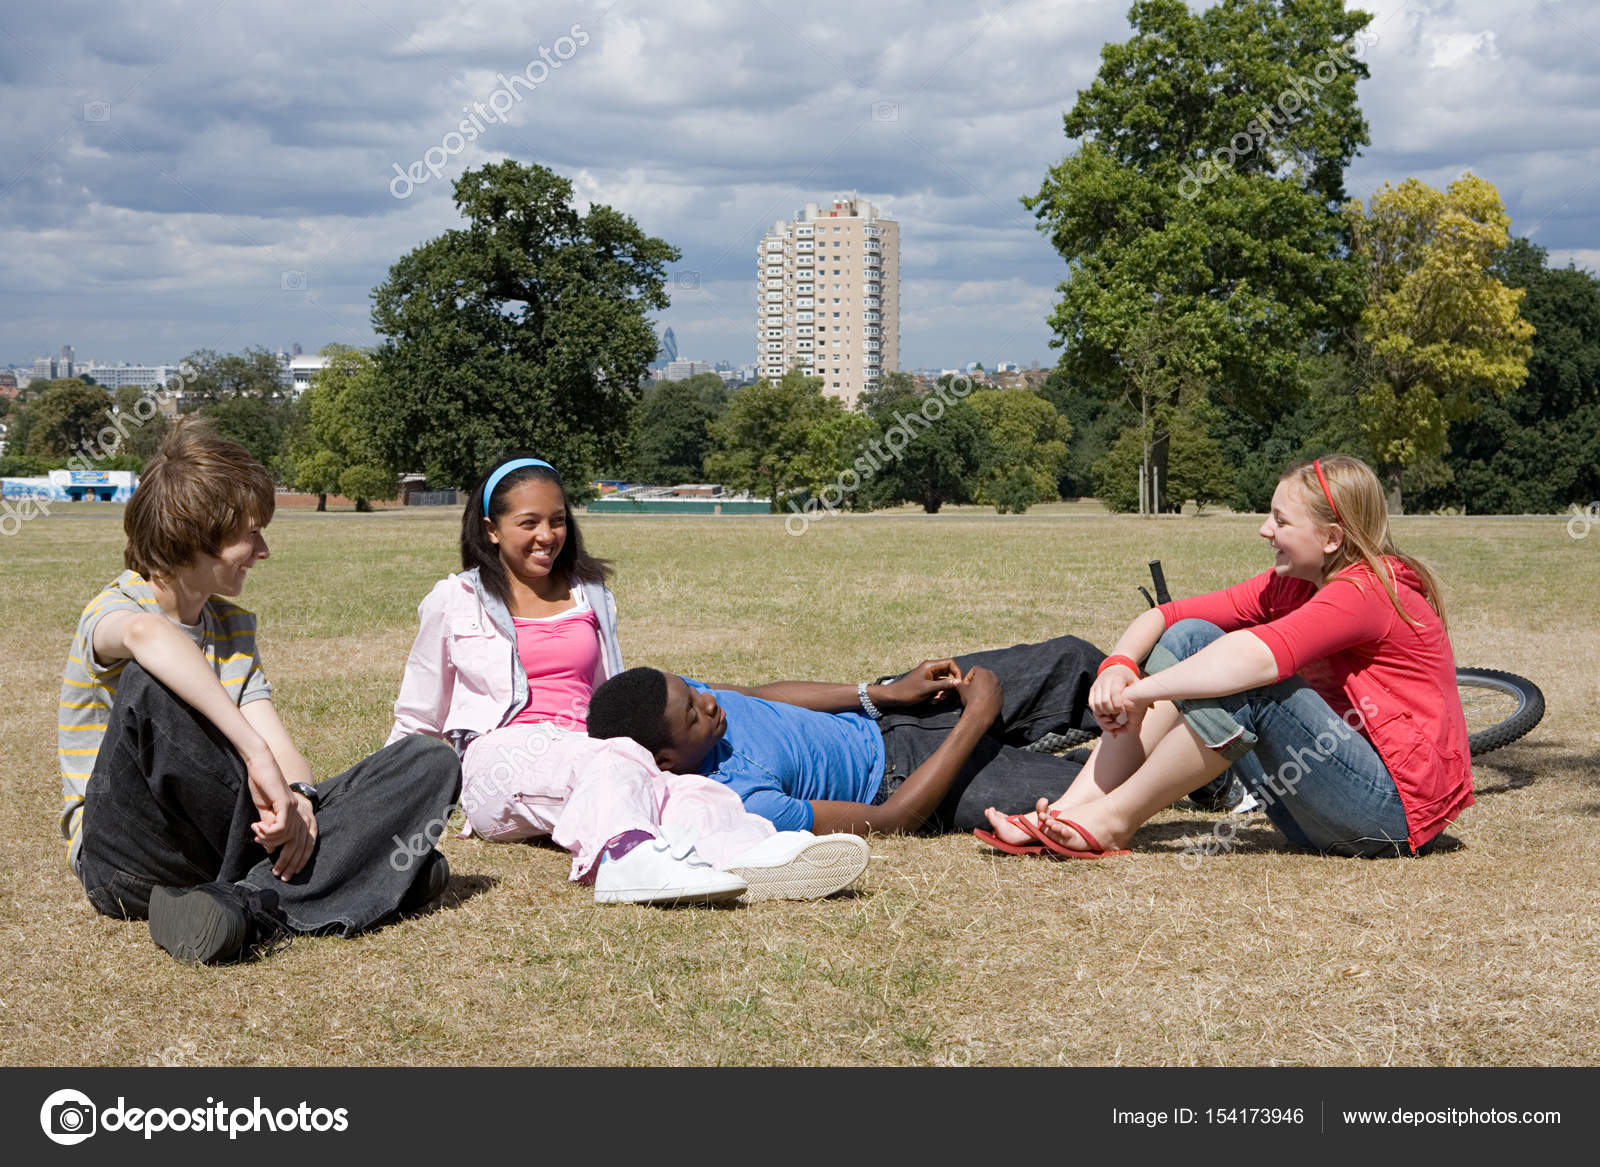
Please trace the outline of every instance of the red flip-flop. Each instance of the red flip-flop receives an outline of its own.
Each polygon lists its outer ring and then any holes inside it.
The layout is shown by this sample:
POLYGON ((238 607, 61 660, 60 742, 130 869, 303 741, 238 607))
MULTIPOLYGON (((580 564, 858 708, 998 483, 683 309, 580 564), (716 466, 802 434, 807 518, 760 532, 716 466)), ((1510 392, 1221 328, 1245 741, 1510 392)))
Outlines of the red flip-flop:
POLYGON ((1109 849, 1101 845, 1096 837, 1080 824, 1069 819, 1055 810, 1049 810, 1050 817, 1078 833, 1089 846, 1088 850, 1063 847, 1041 830, 1031 832, 1052 855, 1063 858, 1082 860, 1097 860, 1131 854, 1128 849, 1109 849))
MULTIPOLYGON (((995 833, 976 827, 972 832, 980 841, 993 848, 1007 854, 1019 856, 1034 856, 1043 854, 1046 850, 1046 843, 1042 840, 1033 844, 1014 844, 1000 839, 995 833)), ((1024 814, 1006 816, 1008 822, 1036 839, 1041 838, 1036 828, 1026 821, 1024 814)))

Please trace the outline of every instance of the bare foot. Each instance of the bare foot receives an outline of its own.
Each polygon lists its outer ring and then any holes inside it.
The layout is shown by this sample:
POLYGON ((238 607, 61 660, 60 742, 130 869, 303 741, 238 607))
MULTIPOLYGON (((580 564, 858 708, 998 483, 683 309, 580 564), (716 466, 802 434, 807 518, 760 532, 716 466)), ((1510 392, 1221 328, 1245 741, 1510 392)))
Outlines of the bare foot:
POLYGON ((1044 835, 1062 847, 1074 851, 1097 852, 1103 850, 1119 850, 1127 845, 1120 827, 1089 803, 1064 812, 1060 810, 1044 810, 1040 812, 1041 829, 1044 835), (1066 819, 1071 819, 1081 830, 1067 824, 1066 819))
POLYGON ((985 809, 985 815, 995 836, 1003 842, 1018 845, 1036 842, 1033 836, 1010 820, 1014 817, 1037 821, 1037 815, 1027 814, 1013 816, 1002 813, 991 806, 985 809))

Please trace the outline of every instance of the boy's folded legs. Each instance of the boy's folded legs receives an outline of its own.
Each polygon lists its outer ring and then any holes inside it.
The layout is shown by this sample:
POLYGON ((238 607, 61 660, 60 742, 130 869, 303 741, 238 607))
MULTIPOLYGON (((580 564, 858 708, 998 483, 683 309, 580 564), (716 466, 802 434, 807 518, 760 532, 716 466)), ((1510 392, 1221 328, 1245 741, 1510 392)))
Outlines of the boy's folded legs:
POLYGON ((294 933, 354 934, 436 898, 449 871, 435 849, 459 788, 459 765, 451 746, 419 736, 397 742, 318 787, 318 845, 303 869, 287 882, 272 875, 272 860, 255 840, 250 826, 260 814, 251 800, 242 760, 193 709, 130 661, 85 800, 85 843, 79 871, 91 904, 104 914, 134 919, 152 916, 152 936, 181 960, 231 960, 271 931, 262 918, 274 917, 294 933))

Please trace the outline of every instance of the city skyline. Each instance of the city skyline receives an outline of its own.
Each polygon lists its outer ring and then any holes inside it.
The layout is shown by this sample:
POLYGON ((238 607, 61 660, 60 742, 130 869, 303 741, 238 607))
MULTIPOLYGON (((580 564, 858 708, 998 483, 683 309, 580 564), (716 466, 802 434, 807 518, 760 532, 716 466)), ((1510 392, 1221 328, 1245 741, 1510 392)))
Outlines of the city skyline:
MULTIPOLYGON (((1102 44, 1128 38, 1127 0, 1021 0, 989 10, 944 0, 908 22, 896 12, 820 0, 799 15, 737 5, 698 5, 689 17, 623 1, 562 4, 483 0, 458 6, 402 0, 375 9, 287 0, 269 10, 184 0, 98 8, 79 21, 58 4, 16 0, 1 18, 0 93, 10 116, 0 127, 9 174, 0 185, 0 354, 24 364, 70 340, 84 356, 155 364, 207 347, 224 353, 295 336, 371 345, 369 292, 404 253, 460 224, 449 187, 466 169, 505 157, 546 165, 571 180, 583 205, 604 201, 683 252, 666 273, 671 306, 653 317, 688 357, 742 361, 750 350, 749 254, 773 220, 809 200, 849 189, 892 214, 903 230, 901 366, 950 367, 976 359, 1054 362, 1048 322, 1066 268, 1020 201, 1075 144, 1063 135, 1061 117, 1098 72, 1102 44)), ((1373 140, 1345 176, 1353 198, 1412 175, 1441 188, 1468 167, 1500 187, 1517 233, 1549 247, 1554 262, 1600 267, 1600 52, 1600 8, 1541 3, 1524 12, 1479 0, 1442 5, 1375 0, 1360 100, 1373 140)))

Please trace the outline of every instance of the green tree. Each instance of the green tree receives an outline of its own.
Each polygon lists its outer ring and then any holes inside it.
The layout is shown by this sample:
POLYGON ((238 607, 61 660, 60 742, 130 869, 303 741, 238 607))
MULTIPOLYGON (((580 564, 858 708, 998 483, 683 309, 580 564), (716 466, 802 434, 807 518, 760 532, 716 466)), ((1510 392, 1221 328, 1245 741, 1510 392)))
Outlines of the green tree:
POLYGON ((1508 242, 1509 219, 1495 186, 1468 172, 1442 192, 1413 178, 1396 187, 1387 184, 1372 197, 1370 210, 1354 199, 1346 209, 1354 253, 1367 281, 1367 302, 1359 322, 1357 350, 1365 380, 1359 395, 1366 433, 1377 453, 1395 511, 1401 511, 1406 470, 1437 464, 1448 447, 1448 425, 1474 413, 1473 391, 1482 388, 1501 398, 1526 380, 1533 328, 1517 311, 1525 292, 1502 285, 1490 268, 1508 242))
POLYGON ((27 407, 28 423, 24 431, 27 440, 26 453, 42 458, 64 460, 73 455, 113 453, 121 440, 114 429, 108 443, 101 443, 100 435, 111 422, 111 399, 105 390, 73 378, 52 380, 46 383, 36 400, 27 407))
POLYGON ((466 484, 508 447, 534 448, 576 482, 602 463, 622 463, 637 387, 658 347, 647 313, 667 307, 665 268, 680 253, 662 240, 648 236, 626 215, 598 203, 579 215, 570 182, 544 167, 507 160, 466 172, 454 185, 455 205, 468 221, 402 256, 374 293, 373 326, 388 341, 376 354, 386 401, 376 438, 390 470, 423 469, 434 483, 466 484))
POLYGON ((344 345, 330 345, 320 351, 327 364, 314 374, 301 399, 308 421, 289 449, 295 485, 319 496, 318 510, 326 510, 326 496, 337 491, 355 500, 357 511, 370 511, 370 500, 392 498, 396 490, 396 475, 386 464, 374 436, 387 399, 376 361, 370 353, 344 345))
POLYGON ((875 440, 865 454, 882 467, 873 472, 861 494, 871 505, 890 505, 908 500, 921 505, 926 513, 937 513, 945 503, 971 502, 971 484, 989 460, 989 435, 982 418, 965 397, 971 390, 968 379, 946 375, 938 381, 942 392, 927 393, 907 374, 889 373, 875 392, 863 396, 861 403, 876 428, 875 440))
POLYGON ((1526 290, 1519 312, 1535 328, 1526 381, 1518 391, 1503 397, 1480 384, 1469 392, 1474 415, 1450 425, 1449 450, 1443 459, 1453 478, 1449 483, 1415 493, 1422 509, 1449 507, 1472 513, 1551 513, 1600 499, 1600 278, 1574 267, 1548 268, 1546 250, 1523 238, 1515 238, 1495 262, 1494 273, 1506 286, 1526 290))
POLYGON ((1150 508, 1147 494, 1141 494, 1139 487, 1142 470, 1148 465, 1140 424, 1130 425, 1101 459, 1098 469, 1102 483, 1100 499, 1110 510, 1131 512, 1143 505, 1151 511, 1179 512, 1186 501, 1194 501, 1198 508, 1230 500, 1235 490, 1234 474, 1223 458, 1221 447, 1209 430, 1215 409, 1201 398, 1188 407, 1173 410, 1162 419, 1161 427, 1168 445, 1166 457, 1168 480, 1160 486, 1160 507, 1150 508))
POLYGON ((1167 347, 1163 360, 1204 383, 1219 407, 1250 418, 1259 434, 1269 431, 1287 402, 1303 394, 1303 357, 1314 340, 1345 328, 1358 314, 1360 286, 1342 248, 1343 172, 1369 133, 1356 101, 1356 81, 1368 74, 1359 53, 1368 14, 1346 10, 1342 0, 1226 0, 1195 13, 1179 0, 1139 0, 1128 13, 1134 36, 1103 48, 1101 69, 1064 119, 1065 133, 1081 144, 1050 170, 1036 195, 1023 199, 1069 267, 1051 322, 1054 345, 1066 347, 1060 366, 1073 390, 1117 401, 1131 390, 1129 355, 1138 338, 1177 333, 1185 342, 1167 347))
POLYGON ((23 398, 19 395, 8 418, 7 447, 8 454, 14 457, 24 457, 29 446, 33 421, 31 403, 24 402, 23 398))
POLYGON ((284 448, 286 412, 284 403, 251 396, 238 396, 209 402, 197 412, 212 422, 218 435, 241 445, 264 467, 274 469, 284 448))
POLYGON ((182 362, 188 378, 182 392, 191 404, 203 405, 246 397, 263 401, 280 400, 286 395, 282 379, 282 368, 276 355, 264 348, 252 347, 239 354, 220 355, 213 350, 196 350, 182 362))
POLYGON ((714 373, 702 373, 684 380, 651 382, 643 392, 633 418, 634 475, 639 481, 668 484, 695 481, 702 477, 705 457, 712 445, 709 428, 726 407, 730 396, 722 378, 714 373))
POLYGON ((723 416, 709 426, 714 446, 705 461, 706 475, 734 489, 768 494, 773 512, 780 512, 787 497, 815 485, 817 442, 811 431, 831 412, 844 412, 843 404, 822 394, 823 379, 809 378, 796 366, 775 382, 762 379, 735 394, 723 416))
POLYGON ((972 492, 975 501, 995 506, 999 513, 1023 513, 1033 504, 1058 498, 1057 483, 1067 457, 1067 442, 1071 429, 1049 401, 1029 391, 1018 389, 990 389, 977 391, 967 400, 982 421, 988 437, 987 459, 977 475, 972 492))
POLYGON ((171 428, 171 422, 165 414, 161 413, 149 391, 137 386, 122 386, 115 393, 116 412, 119 419, 128 419, 124 427, 125 437, 121 447, 121 453, 139 461, 141 466, 155 456, 163 440, 171 428))

